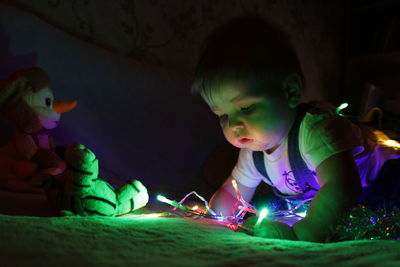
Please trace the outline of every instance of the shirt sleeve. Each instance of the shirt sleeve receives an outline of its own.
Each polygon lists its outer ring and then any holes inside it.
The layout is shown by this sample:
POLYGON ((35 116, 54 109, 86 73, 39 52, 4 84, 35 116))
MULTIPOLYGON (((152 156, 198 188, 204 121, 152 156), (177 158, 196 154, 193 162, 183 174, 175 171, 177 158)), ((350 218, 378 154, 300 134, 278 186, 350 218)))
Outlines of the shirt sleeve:
POLYGON ((260 183, 262 179, 262 175, 256 169, 253 161, 252 150, 241 148, 239 154, 238 161, 235 166, 232 172, 232 177, 238 182, 243 185, 248 187, 253 188, 257 187, 260 183))
POLYGON ((300 150, 305 158, 305 159, 314 170, 326 159, 338 153, 349 150, 358 150, 363 149, 357 130, 353 124, 347 119, 330 112, 325 112, 327 113, 317 114, 307 113, 300 127, 300 133, 299 138, 300 150))

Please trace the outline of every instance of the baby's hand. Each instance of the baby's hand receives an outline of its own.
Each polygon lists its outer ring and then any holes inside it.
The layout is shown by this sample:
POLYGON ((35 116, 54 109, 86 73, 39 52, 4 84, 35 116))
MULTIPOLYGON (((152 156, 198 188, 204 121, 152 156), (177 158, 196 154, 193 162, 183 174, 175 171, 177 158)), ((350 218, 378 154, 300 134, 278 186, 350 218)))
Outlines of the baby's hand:
POLYGON ((267 219, 265 219, 258 224, 257 224, 258 217, 253 217, 248 218, 241 227, 243 231, 249 234, 260 237, 277 239, 298 240, 293 230, 293 228, 284 223, 272 221, 267 219))

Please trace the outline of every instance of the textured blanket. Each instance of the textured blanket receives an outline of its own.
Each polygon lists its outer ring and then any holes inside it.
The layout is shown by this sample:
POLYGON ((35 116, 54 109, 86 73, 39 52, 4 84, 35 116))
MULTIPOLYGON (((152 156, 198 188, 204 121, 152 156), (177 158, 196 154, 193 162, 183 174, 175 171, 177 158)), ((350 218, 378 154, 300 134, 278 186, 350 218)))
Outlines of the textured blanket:
MULTIPOLYGON (((55 217, 21 216, 0 214, 0 266, 163 266, 268 266, 400 266, 400 242, 392 240, 380 240, 351 241, 323 244, 307 242, 264 239, 233 231, 223 226, 201 219, 196 220, 192 219, 171 217, 153 217, 146 215, 129 215, 115 218, 91 217, 55 217)), ((25 207, 35 214, 34 209, 41 205, 37 197, 29 203, 25 203, 25 207)), ((3 192, 1 196, 2 206, 6 206, 5 200, 11 198, 3 192)), ((42 216, 49 215, 44 209, 35 213, 42 216)), ((169 207, 165 206, 161 210, 169 211, 169 207)))

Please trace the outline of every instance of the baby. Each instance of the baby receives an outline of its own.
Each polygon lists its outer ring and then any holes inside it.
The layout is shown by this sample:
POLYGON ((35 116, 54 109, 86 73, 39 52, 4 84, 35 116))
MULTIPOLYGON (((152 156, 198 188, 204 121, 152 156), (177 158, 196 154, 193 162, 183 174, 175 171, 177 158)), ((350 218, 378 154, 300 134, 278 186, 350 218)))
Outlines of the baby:
POLYGON ((336 110, 329 105, 313 104, 299 104, 303 87, 300 65, 293 48, 284 34, 258 17, 244 17, 231 20, 209 36, 202 52, 191 91, 199 93, 219 119, 225 138, 233 145, 240 148, 239 158, 230 176, 211 198, 210 205, 213 210, 224 215, 231 215, 233 206, 237 199, 231 180, 236 180, 240 192, 246 201, 250 201, 261 181, 271 186, 276 196, 290 202, 312 199, 304 219, 298 221, 291 226, 281 222, 266 220, 256 224, 257 217, 249 218, 243 226, 256 236, 296 240, 323 242, 331 235, 341 217, 358 203, 362 188, 375 178, 386 160, 400 157, 394 148, 384 146, 383 142, 389 138, 381 132, 375 131, 365 126, 359 126, 336 114, 336 110))

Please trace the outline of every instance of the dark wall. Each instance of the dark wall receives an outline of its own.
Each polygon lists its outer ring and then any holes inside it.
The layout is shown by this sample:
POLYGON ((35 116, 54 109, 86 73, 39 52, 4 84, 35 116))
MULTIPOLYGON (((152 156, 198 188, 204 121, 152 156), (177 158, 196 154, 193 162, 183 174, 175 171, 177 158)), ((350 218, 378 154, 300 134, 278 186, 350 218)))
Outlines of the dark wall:
MULTIPOLYGON (((123 1, 39 1, 17 0, 0 4, 1 79, 19 68, 37 65, 49 71, 56 99, 77 99, 79 103, 76 109, 63 115, 61 125, 53 131, 59 145, 77 142, 85 144, 94 151, 100 160, 102 175, 108 180, 119 183, 129 178, 140 178, 151 191, 185 192, 193 190, 209 190, 202 177, 203 165, 209 155, 224 142, 216 121, 199 97, 190 94, 190 82, 201 42, 209 32, 232 16, 258 11, 286 30, 296 47, 304 69, 306 80, 305 100, 336 100, 340 85, 341 17, 340 1, 123 1)), ((210 177, 215 174, 207 167, 210 177)))

